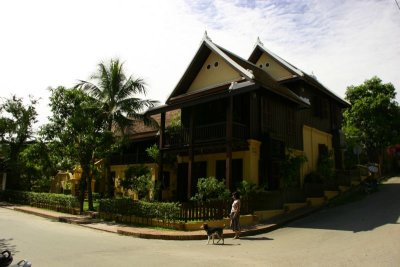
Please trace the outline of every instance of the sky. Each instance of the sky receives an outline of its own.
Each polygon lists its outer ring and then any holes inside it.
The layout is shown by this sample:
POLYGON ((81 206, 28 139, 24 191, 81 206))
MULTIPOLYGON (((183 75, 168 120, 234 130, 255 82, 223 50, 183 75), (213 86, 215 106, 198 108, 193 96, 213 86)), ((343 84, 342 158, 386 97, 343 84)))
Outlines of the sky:
POLYGON ((87 80, 96 70, 98 64, 117 57, 122 60, 127 74, 143 78, 147 84, 147 95, 143 97, 164 102, 173 90, 194 56, 206 31, 213 42, 244 58, 248 58, 259 36, 265 47, 308 74, 314 74, 319 81, 340 97, 344 98, 346 89, 349 85, 358 85, 375 75, 382 79, 384 83, 392 83, 396 89, 398 103, 400 99, 400 9, 394 0, 281 0, 264 1, 214 0, 193 1, 177 0, 142 1, 128 0, 14 0, 0 2, 0 98, 9 98, 13 95, 27 99, 30 95, 38 100, 39 125, 45 123, 51 114, 48 104, 50 94, 48 88, 60 86, 72 87, 80 80, 87 80))

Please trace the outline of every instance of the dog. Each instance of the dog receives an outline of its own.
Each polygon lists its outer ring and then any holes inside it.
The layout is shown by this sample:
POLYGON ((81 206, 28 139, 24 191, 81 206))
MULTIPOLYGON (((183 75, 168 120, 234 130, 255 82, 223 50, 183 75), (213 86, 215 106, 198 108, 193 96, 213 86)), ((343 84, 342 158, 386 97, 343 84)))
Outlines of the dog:
POLYGON ((223 229, 225 228, 225 224, 221 227, 209 227, 208 224, 204 223, 200 228, 205 230, 207 234, 208 239, 207 244, 209 244, 211 237, 214 245, 215 244, 214 240, 216 236, 219 240, 217 241, 217 245, 222 239, 222 244, 224 244, 223 229))

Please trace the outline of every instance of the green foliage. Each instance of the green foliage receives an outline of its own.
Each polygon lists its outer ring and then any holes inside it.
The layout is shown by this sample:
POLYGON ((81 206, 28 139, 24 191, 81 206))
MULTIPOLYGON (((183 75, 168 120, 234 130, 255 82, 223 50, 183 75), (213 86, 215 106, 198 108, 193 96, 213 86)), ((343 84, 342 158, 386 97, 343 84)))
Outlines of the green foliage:
POLYGON ((0 105, 0 135, 1 153, 9 170, 8 175, 8 187, 13 189, 30 188, 29 179, 27 184, 20 180, 21 175, 28 174, 30 172, 24 172, 23 164, 21 161, 21 153, 33 135, 33 124, 37 122, 36 118, 37 116, 36 108, 37 100, 31 99, 29 104, 25 105, 22 98, 14 96, 12 98, 4 100, 0 105))
POLYGON ((193 196, 191 200, 196 201, 204 201, 218 199, 229 199, 230 195, 229 191, 226 187, 224 181, 219 181, 214 177, 208 177, 206 178, 200 178, 198 181, 197 186, 198 194, 197 192, 195 196, 193 196))
POLYGON ((150 218, 154 218, 166 221, 174 221, 179 218, 180 208, 180 204, 172 202, 157 202, 135 201, 130 198, 122 198, 118 199, 103 199, 99 200, 99 212, 110 213, 114 214, 127 215, 134 215, 139 217, 150 218))
POLYGON ((82 89, 90 94, 90 95, 99 102, 100 108, 103 112, 107 125, 107 129, 111 132, 113 127, 123 133, 125 128, 135 121, 143 121, 150 123, 149 119, 141 113, 146 108, 154 106, 158 102, 151 100, 143 100, 136 97, 140 94, 146 95, 146 84, 143 79, 131 76, 127 77, 125 73, 123 63, 118 59, 112 59, 107 63, 102 62, 98 64, 98 70, 90 77, 90 81, 81 80, 76 87, 82 89))
POLYGON ((140 199, 149 197, 149 193, 151 189, 153 189, 154 185, 151 179, 151 173, 148 167, 142 165, 137 166, 129 166, 125 171, 125 177, 121 181, 121 186, 125 189, 129 189, 135 191, 138 195, 140 199))
POLYGON ((175 114, 171 119, 168 127, 167 128, 167 129, 172 130, 176 130, 180 129, 182 125, 181 120, 181 114, 179 113, 180 114, 175 114))
POLYGON ((75 165, 80 165, 82 169, 82 175, 80 187, 81 196, 80 194, 81 211, 83 210, 84 192, 88 190, 89 208, 93 210, 91 189, 90 185, 96 159, 100 157, 113 141, 111 133, 106 131, 106 124, 99 103, 94 99, 78 89, 68 89, 63 87, 59 87, 55 89, 51 89, 50 106, 54 116, 49 117, 50 123, 42 127, 42 135, 46 140, 50 147, 60 149, 61 157, 66 158, 75 165))
POLYGON ((238 189, 239 192, 242 197, 246 197, 252 195, 265 191, 262 187, 260 187, 257 185, 249 182, 245 180, 244 180, 239 184, 238 189))
POLYGON ((20 155, 22 164, 21 180, 23 180, 25 185, 24 189, 27 190, 39 192, 47 192, 50 190, 51 178, 57 173, 58 169, 58 165, 56 161, 57 157, 51 153, 48 146, 42 141, 38 139, 33 143, 27 145, 20 155))
POLYGON ((334 165, 333 155, 333 151, 329 151, 329 153, 327 154, 323 154, 319 155, 318 161, 317 163, 317 167, 316 171, 322 178, 325 182, 329 182, 333 180, 335 176, 334 165))
MULTIPOLYGON (((123 64, 119 59, 112 59, 107 63, 99 62, 97 71, 90 77, 90 81, 81 80, 76 86, 84 91, 97 101, 98 107, 101 111, 106 130, 110 133, 115 133, 119 136, 125 137, 126 128, 138 122, 156 125, 155 121, 143 115, 144 109, 156 105, 157 101, 141 99, 137 96, 141 94, 146 95, 146 84, 143 79, 125 75, 123 64)), ((107 192, 110 197, 114 196, 114 182, 110 174, 110 171, 106 165, 106 184, 107 192)), ((119 147, 121 140, 110 143, 107 149, 103 151, 106 158, 119 147)))
POLYGON ((50 209, 55 209, 61 210, 65 212, 72 212, 72 210, 79 207, 79 203, 77 198, 73 196, 60 194, 41 193, 22 191, 4 190, 6 191, 0 191, 0 199, 12 203, 42 207, 46 207, 50 209))
POLYGON ((366 150, 371 161, 376 161, 378 155, 381 155, 383 149, 389 145, 400 141, 397 130, 400 126, 400 109, 398 104, 395 100, 396 95, 396 91, 394 87, 391 83, 383 84, 381 79, 375 76, 358 86, 348 86, 345 99, 351 103, 351 107, 344 112, 344 122, 343 129, 347 139, 351 142, 360 144, 366 150))
POLYGON ((282 187, 285 189, 291 188, 295 188, 300 186, 300 169, 302 165, 306 162, 307 162, 307 158, 303 155, 299 156, 295 156, 290 150, 289 153, 286 154, 285 159, 282 164, 281 170, 282 180, 282 187))
POLYGON ((158 144, 153 144, 153 145, 147 148, 146 151, 146 152, 150 158, 151 157, 154 161, 155 162, 159 162, 159 149, 157 145, 158 144))

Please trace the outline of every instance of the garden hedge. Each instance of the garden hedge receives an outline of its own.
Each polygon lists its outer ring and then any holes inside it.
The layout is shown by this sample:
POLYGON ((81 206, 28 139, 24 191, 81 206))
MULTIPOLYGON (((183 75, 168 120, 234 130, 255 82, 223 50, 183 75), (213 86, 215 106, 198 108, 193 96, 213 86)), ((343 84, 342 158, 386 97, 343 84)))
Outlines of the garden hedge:
POLYGON ((74 210, 79 208, 79 202, 77 198, 73 196, 69 195, 48 193, 42 193, 23 191, 6 190, 4 191, 0 191, 0 200, 5 201, 11 203, 41 207, 55 210, 60 211, 68 212, 72 213, 74 210))
POLYGON ((156 202, 136 201, 129 198, 120 198, 116 199, 99 199, 99 212, 114 214, 124 215, 132 215, 145 218, 152 218, 161 220, 166 221, 174 221, 178 220, 180 211, 180 204, 172 202, 156 202))

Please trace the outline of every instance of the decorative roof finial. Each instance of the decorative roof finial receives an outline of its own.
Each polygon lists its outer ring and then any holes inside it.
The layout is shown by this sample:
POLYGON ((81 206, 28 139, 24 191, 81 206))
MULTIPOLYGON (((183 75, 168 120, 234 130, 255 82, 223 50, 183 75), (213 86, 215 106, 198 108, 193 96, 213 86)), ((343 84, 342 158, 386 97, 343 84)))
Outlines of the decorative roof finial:
POLYGON ((211 38, 208 36, 207 31, 206 29, 203 36, 203 40, 207 39, 207 40, 211 41, 211 38))
POLYGON ((257 37, 257 44, 260 44, 262 47, 264 45, 260 39, 261 38, 257 37))

